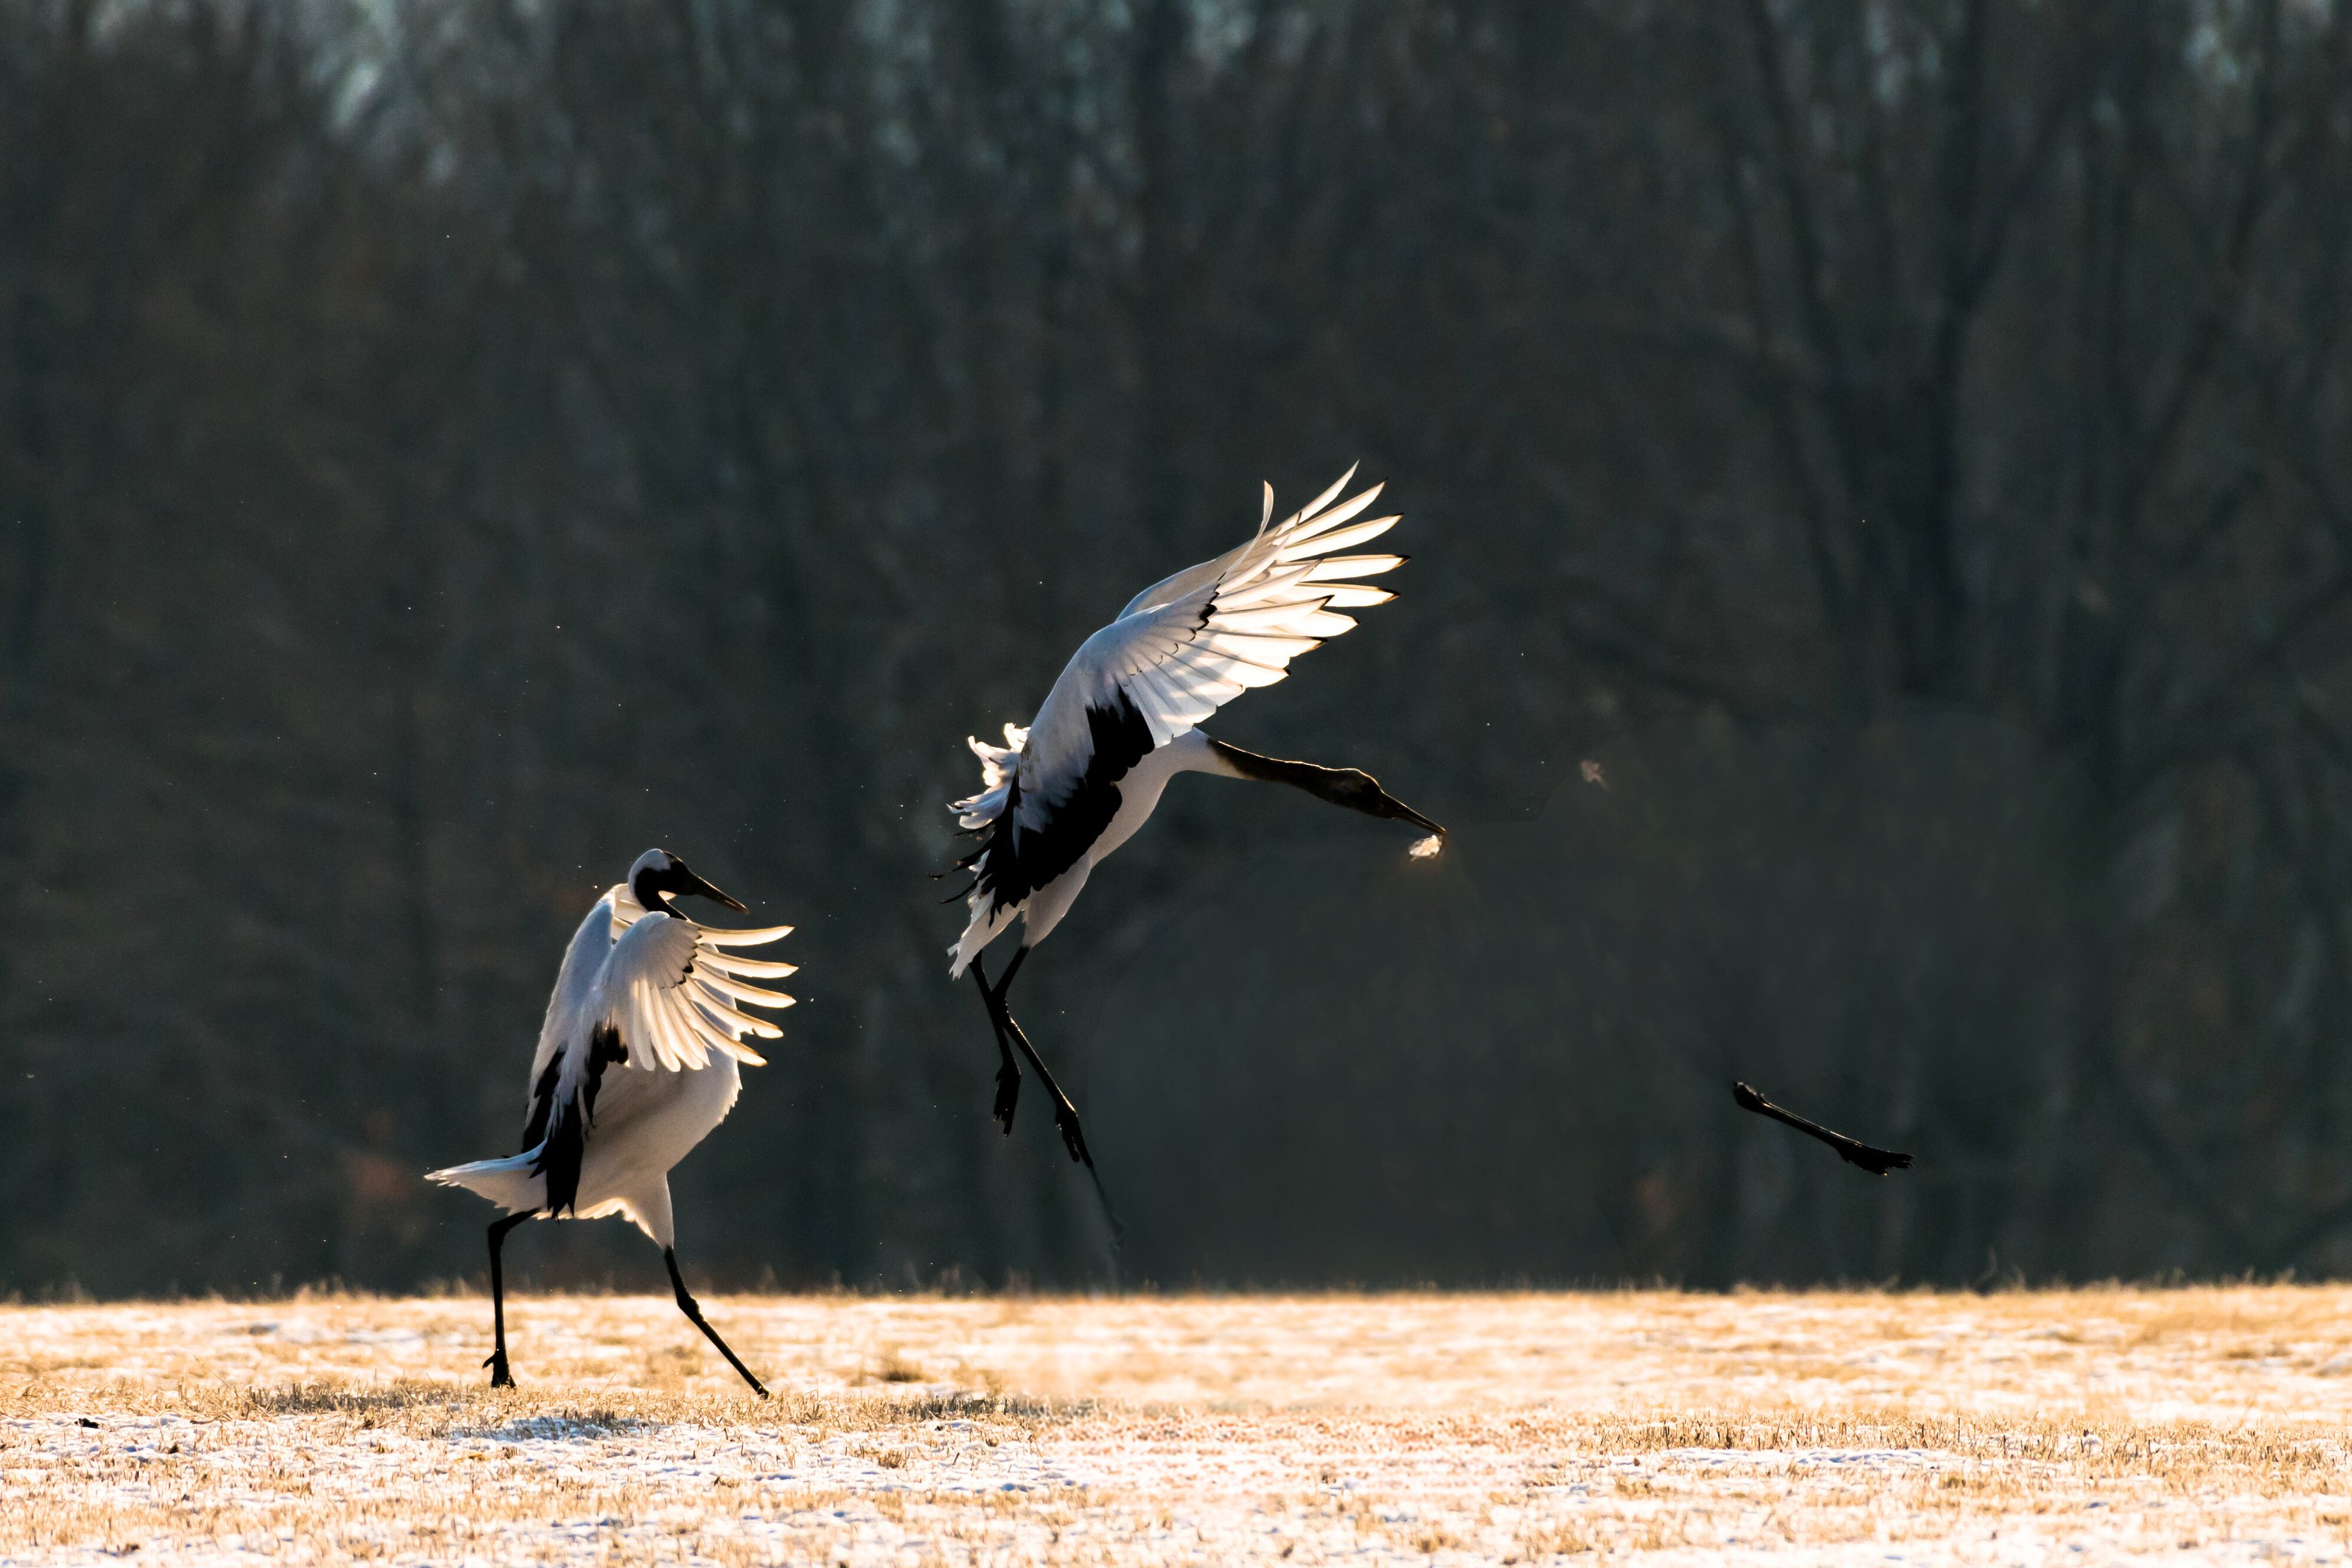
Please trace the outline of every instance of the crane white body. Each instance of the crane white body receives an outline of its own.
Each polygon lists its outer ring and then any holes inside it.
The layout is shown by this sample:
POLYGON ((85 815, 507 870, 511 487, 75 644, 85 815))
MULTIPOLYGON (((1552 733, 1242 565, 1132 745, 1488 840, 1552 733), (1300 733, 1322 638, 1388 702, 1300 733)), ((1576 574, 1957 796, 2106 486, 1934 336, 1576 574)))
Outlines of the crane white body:
POLYGON ((1155 810, 1171 781, 1180 773, 1197 772, 1237 778, 1244 776, 1213 750, 1205 733, 1193 728, 1144 757, 1118 779, 1118 806, 1108 823, 1072 866, 1018 904, 1000 908, 969 924, 956 947, 952 976, 960 977, 971 959, 1019 915, 1023 922, 1023 946, 1034 946, 1044 940, 1074 905, 1090 873, 1137 832, 1155 810))
POLYGON ((667 911, 647 912, 623 883, 606 890, 577 929, 562 967, 535 1053, 526 1107, 527 1148, 515 1155, 431 1171, 426 1179, 475 1191, 512 1214, 587 1219, 621 1213, 666 1250, 676 1244, 667 1174, 725 1119, 740 1092, 740 1061, 762 1062, 740 1039, 751 1032, 775 1038, 782 1030, 733 1009, 738 998, 766 1006, 790 1005, 790 998, 730 982, 719 966, 790 972, 790 965, 749 964, 725 953, 719 945, 772 940, 791 929, 736 933, 704 926, 667 911), (616 1034, 626 1060, 589 1061, 600 1026, 616 1034), (580 1146, 571 1191, 557 1145, 576 1132, 580 1146))
MULTIPOLYGON (((727 1117, 738 1099, 741 1079, 735 1057, 715 1052, 704 1066, 674 1071, 615 1065, 608 1068, 596 1105, 593 1133, 583 1150, 576 1195, 560 1217, 583 1220, 622 1215, 664 1249, 675 1248, 676 1237, 667 1174, 727 1117)), ((541 1145, 514 1155, 429 1172, 428 1179, 473 1191, 510 1213, 551 1218, 547 1176, 534 1167, 541 1158, 541 1145)))

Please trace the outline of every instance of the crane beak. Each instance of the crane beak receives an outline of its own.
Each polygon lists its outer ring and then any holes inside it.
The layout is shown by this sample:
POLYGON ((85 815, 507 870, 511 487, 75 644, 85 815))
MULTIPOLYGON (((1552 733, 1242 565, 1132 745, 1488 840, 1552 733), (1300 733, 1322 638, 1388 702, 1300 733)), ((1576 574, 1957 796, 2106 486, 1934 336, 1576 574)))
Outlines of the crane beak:
POLYGON ((1402 815, 1405 820, 1427 831, 1442 841, 1446 838, 1446 831, 1444 827, 1408 807, 1402 809, 1402 815))
POLYGON ((681 894, 703 896, 737 913, 748 913, 748 907, 699 876, 689 872, 686 873, 686 885, 679 890, 681 894))
POLYGON ((1388 810, 1381 811, 1382 815, 1408 821, 1424 830, 1442 842, 1446 835, 1446 830, 1437 823, 1393 797, 1383 793, 1383 801, 1388 810))
POLYGON ((1406 821, 1426 831, 1429 836, 1416 841, 1408 849, 1408 855, 1415 861, 1433 858, 1441 852, 1446 839, 1446 829, 1382 790, 1381 815, 1396 820, 1406 821))

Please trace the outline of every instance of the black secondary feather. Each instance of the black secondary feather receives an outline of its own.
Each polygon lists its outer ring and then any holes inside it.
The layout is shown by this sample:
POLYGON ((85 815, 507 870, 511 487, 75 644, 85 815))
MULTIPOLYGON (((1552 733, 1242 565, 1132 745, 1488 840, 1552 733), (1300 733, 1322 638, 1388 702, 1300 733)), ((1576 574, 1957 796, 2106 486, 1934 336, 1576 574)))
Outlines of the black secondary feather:
POLYGON ((1091 749, 1087 763, 1066 798, 1058 803, 1044 825, 1024 830, 1020 824, 1022 798, 1018 776, 1010 782, 1003 809, 988 829, 977 862, 978 884, 991 911, 1017 905, 1075 865, 1116 815, 1122 801, 1117 782, 1156 748, 1150 727, 1132 700, 1120 689, 1109 704, 1087 707, 1091 749))
POLYGON ((593 1124, 594 1104, 604 1072, 609 1063, 626 1061, 628 1054, 617 1029, 605 1022, 593 1029, 585 1075, 572 1104, 556 1106, 540 1156, 533 1164, 533 1172, 545 1177, 548 1213, 558 1216, 575 1207, 587 1133, 593 1124))

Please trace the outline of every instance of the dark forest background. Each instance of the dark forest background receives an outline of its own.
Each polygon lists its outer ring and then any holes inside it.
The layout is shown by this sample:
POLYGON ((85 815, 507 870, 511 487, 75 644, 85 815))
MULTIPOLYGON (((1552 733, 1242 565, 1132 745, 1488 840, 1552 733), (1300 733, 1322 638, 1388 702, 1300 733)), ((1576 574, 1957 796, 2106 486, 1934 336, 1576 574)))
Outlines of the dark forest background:
MULTIPOLYGON (((963 737, 1028 717, 1070 649, 1142 584, 1243 538, 1266 477, 1292 507, 1360 457, 1404 513, 1402 599, 1213 726, 1255 748, 1364 767, 1456 831, 1439 862, 1408 863, 1403 833, 1280 791, 1187 780, 1024 975, 1023 1016, 1076 1096, 1129 1231, 1124 1285, 2001 1278, 2352 1268, 2352 17, 2330 0, 1591 0, 26 1, 0 11, 0 1291, 250 1290, 329 1278, 388 1289, 478 1271, 485 1207, 418 1173, 512 1145, 530 1042, 562 946, 589 899, 657 841, 797 934, 799 1009, 731 1120, 677 1176, 687 1260, 719 1283, 1090 1284, 1115 1278, 1099 1220, 1033 1092, 1009 1141, 987 1117, 994 1052, 976 998, 946 980, 948 800, 976 787, 963 737), (1731 1106, 1731 1076, 1920 1160, 1877 1182, 1731 1106)), ((534 1229, 509 1258, 543 1282, 655 1283, 652 1253, 617 1223, 534 1229)))

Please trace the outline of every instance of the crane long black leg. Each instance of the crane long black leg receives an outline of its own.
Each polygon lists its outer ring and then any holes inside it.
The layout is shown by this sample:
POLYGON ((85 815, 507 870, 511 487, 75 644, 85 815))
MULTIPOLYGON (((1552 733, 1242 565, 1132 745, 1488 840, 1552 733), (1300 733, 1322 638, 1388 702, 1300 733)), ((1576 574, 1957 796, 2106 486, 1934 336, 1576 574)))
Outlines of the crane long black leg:
POLYGON ((502 1244, 508 1232, 532 1216, 529 1213, 508 1216, 491 1223, 488 1228, 490 1279, 493 1293, 494 1330, 494 1352, 482 1364, 491 1369, 491 1387, 514 1387, 509 1369, 503 1321, 502 1244))
POLYGON ((1879 1149, 1827 1128, 1778 1106, 1745 1082, 1735 1081, 1732 1086, 1735 1101, 1741 1108, 1780 1122, 1822 1142, 1836 1151, 1842 1159, 1874 1175, 1884 1176, 1895 1169, 1908 1169, 1914 1162, 1912 1155, 1879 1149))
POLYGON ((982 984, 1002 1043, 1009 1036, 1035 1071, 1055 1103, 1055 1123, 1073 1160, 1094 1167, 1075 1108, 1009 1011, 1006 998, 1011 983, 1026 956, 1027 947, 1020 948, 993 988, 982 984))
POLYGON ((713 1344, 761 1399, 771 1398, 767 1390, 703 1316, 698 1306, 682 1279, 673 1248, 665 1248, 664 1258, 674 1289, 676 1301, 680 1310, 713 1344))
POLYGON ((1123 1244, 1124 1230, 1086 1142, 1077 1112, 1009 1010, 1003 997, 1025 951, 1017 955, 993 989, 982 985, 1002 1038, 1009 1035, 1047 1091, 1055 1104, 1055 1124, 1072 1159, 1085 1166, 1095 1189, 1116 1247, 1123 1244))
POLYGON ((1003 1025, 999 1020, 1000 1009, 997 994, 988 984, 981 960, 976 955, 971 969, 983 998, 1002 1058, 992 1113, 1005 1135, 1011 1133, 1021 1084, 1021 1071, 1015 1061, 1003 1025))

